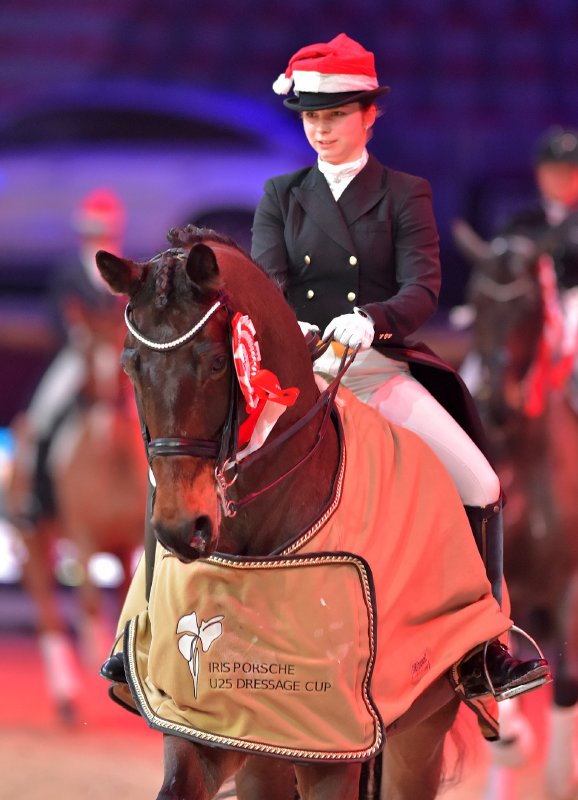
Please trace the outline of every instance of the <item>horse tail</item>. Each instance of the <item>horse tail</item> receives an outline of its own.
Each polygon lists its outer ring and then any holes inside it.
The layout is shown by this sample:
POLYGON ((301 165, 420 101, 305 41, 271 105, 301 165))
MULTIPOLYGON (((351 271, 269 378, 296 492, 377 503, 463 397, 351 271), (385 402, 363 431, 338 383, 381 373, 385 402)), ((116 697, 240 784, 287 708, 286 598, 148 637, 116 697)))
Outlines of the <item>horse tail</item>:
POLYGON ((474 719, 459 712, 446 738, 440 783, 440 790, 455 787, 462 782, 468 749, 467 739, 471 739, 471 724, 474 719))

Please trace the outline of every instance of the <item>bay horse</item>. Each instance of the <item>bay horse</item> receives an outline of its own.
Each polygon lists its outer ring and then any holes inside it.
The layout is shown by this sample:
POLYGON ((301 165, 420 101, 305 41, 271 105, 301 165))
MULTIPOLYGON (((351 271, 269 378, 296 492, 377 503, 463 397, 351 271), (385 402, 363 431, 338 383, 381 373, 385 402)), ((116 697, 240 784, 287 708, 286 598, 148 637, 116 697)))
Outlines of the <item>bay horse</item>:
POLYGON ((103 603, 102 590, 96 585, 91 570, 91 558, 99 552, 116 556, 122 569, 119 591, 119 609, 126 593, 142 543, 145 517, 147 464, 142 449, 139 426, 126 375, 120 370, 119 357, 122 332, 112 294, 107 302, 91 305, 79 300, 73 304, 76 334, 82 331, 82 368, 76 397, 69 397, 69 405, 50 442, 47 458, 47 468, 54 496, 55 516, 41 513, 33 520, 23 518, 22 509, 35 492, 27 454, 35 445, 28 412, 22 412, 12 423, 15 455, 8 489, 7 506, 24 549, 23 583, 35 606, 37 617, 37 630, 49 688, 60 716, 67 722, 74 718, 80 687, 76 653, 68 630, 71 625, 79 644, 81 658, 92 671, 107 652, 110 635, 110 611, 103 603), (72 546, 70 555, 75 565, 71 575, 77 602, 72 619, 67 619, 56 587, 58 556, 64 542, 72 546))
POLYGON ((548 236, 539 242, 517 235, 495 237, 490 243, 483 240, 463 220, 457 220, 453 230, 455 242, 473 267, 466 296, 473 310, 472 349, 479 361, 479 376, 473 389, 507 501, 505 506, 504 571, 508 583, 513 615, 532 635, 542 640, 553 664, 554 704, 552 711, 552 737, 547 776, 556 797, 566 797, 574 783, 572 746, 573 726, 578 707, 578 503, 578 419, 571 405, 561 370, 562 364, 550 350, 561 343, 552 342, 552 317, 556 309, 556 288, 549 253, 552 244, 548 236))
MULTIPOLYGON (((118 628, 124 632, 124 668, 131 687, 114 682, 110 694, 164 734, 165 776, 157 800, 209 800, 229 776, 236 773, 238 797, 248 800, 293 800, 295 775, 302 800, 355 800, 359 795, 361 762, 380 751, 386 729, 380 797, 392 800, 434 800, 441 778, 444 740, 460 705, 446 677, 451 665, 473 647, 504 632, 511 624, 494 601, 456 489, 432 452, 414 434, 391 425, 347 392, 336 397, 338 381, 321 391, 314 378, 309 351, 295 317, 278 287, 234 242, 212 231, 189 226, 169 232, 170 249, 141 264, 100 251, 95 260, 110 289, 129 298, 125 319, 128 329, 121 361, 133 383, 155 492, 148 528, 156 540, 146 550, 148 562, 137 571, 118 628), (303 577, 293 586, 287 571, 267 583, 274 596, 259 592, 271 570, 311 567, 310 558, 345 558, 351 533, 362 558, 375 558, 365 588, 375 587, 381 612, 359 626, 375 654, 372 689, 365 692, 365 711, 376 703, 366 730, 375 734, 370 749, 347 747, 333 754, 318 743, 334 733, 341 707, 332 702, 306 745, 301 742, 316 696, 332 686, 332 671, 352 651, 357 658, 365 644, 352 648, 350 637, 336 649, 336 641, 306 661, 324 672, 321 681, 300 683, 293 675, 300 670, 299 653, 324 635, 311 608, 298 606, 311 586, 303 577), (262 741, 261 729, 288 726, 287 740, 262 741), (268 689, 279 691, 285 711, 271 717, 268 689), (275 657, 265 658, 259 648, 271 629, 275 657), (202 694, 215 703, 213 718, 207 706, 197 707, 202 694), (237 639, 251 656, 235 661, 237 639), (263 679, 262 673, 272 669, 289 680, 263 679), (225 646, 224 627, 232 614, 236 617, 225 646), (284 622, 295 617, 294 604, 300 611, 294 632, 284 622), (364 474, 376 455, 375 475, 364 474), (144 589, 152 570, 149 600, 144 589), (389 569, 388 577, 379 574, 380 563, 389 569), (274 621, 264 605, 277 608, 274 621), (374 505, 387 512, 371 517, 374 505), (287 652, 287 638, 299 641, 287 652), (253 603, 268 617, 261 620, 253 603)), ((314 606, 330 607, 328 578, 314 606)), ((331 625, 331 638, 344 626, 348 611, 331 625)), ((360 620, 372 606, 372 589, 362 605, 360 620)), ((365 680, 371 660, 353 671, 365 680)), ((341 720, 346 730, 354 727, 354 714, 341 720)), ((349 599, 345 581, 339 595, 349 599)))

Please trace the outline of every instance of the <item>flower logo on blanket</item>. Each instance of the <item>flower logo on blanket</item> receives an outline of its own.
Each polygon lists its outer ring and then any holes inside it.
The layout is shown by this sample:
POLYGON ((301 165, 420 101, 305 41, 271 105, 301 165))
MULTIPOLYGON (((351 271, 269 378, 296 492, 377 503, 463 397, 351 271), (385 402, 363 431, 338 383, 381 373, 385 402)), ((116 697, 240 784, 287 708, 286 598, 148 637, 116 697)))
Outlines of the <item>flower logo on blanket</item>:
POLYGON ((299 388, 281 389, 277 376, 269 370, 261 369, 261 355, 254 325, 249 317, 237 312, 232 321, 232 339, 234 363, 239 384, 246 403, 247 418, 240 427, 239 436, 239 445, 243 450, 237 453, 237 460, 260 448, 283 412, 295 403, 299 394, 299 388))
POLYGON ((207 621, 198 622, 196 612, 190 614, 184 615, 179 621, 177 627, 177 634, 185 634, 178 640, 178 647, 181 654, 188 662, 193 681, 195 700, 197 698, 200 669, 200 660, 199 643, 204 654, 207 652, 214 641, 222 635, 222 622, 224 615, 216 616, 207 621))

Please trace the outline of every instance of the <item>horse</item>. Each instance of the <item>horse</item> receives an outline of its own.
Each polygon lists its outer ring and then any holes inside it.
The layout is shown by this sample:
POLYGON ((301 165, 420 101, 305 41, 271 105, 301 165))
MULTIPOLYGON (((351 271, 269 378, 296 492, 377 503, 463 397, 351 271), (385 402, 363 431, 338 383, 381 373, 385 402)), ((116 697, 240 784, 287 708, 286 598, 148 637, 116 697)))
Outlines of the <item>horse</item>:
POLYGON ((72 398, 50 442, 47 458, 56 514, 41 513, 32 519, 21 514, 22 510, 34 492, 29 463, 29 452, 35 445, 28 412, 22 412, 13 421, 14 457, 7 494, 8 511, 24 550, 23 583, 36 608, 38 634, 49 687, 59 715, 66 722, 73 720, 80 687, 73 645, 68 633, 69 624, 55 587, 56 551, 63 542, 71 545, 75 566, 70 578, 76 586, 78 616, 72 620, 86 666, 91 668, 101 663, 110 636, 109 623, 105 618, 102 593, 95 583, 90 566, 91 558, 99 552, 116 556, 123 571, 119 591, 119 608, 127 590, 139 551, 142 547, 146 501, 147 464, 142 451, 139 428, 131 395, 131 387, 118 362, 121 342, 117 310, 112 296, 107 303, 92 305, 76 301, 74 312, 76 336, 82 331, 82 377, 79 381, 77 397, 72 398))
POLYGON ((213 231, 189 227, 169 232, 170 248, 142 264, 99 251, 96 264, 112 291, 129 297, 125 318, 128 329, 121 361, 133 384, 152 476, 153 501, 147 527, 151 536, 120 617, 127 687, 121 679, 112 685, 110 695, 164 734, 164 780, 156 800, 209 800, 229 776, 236 774, 239 799, 293 800, 295 776, 302 800, 355 800, 359 795, 361 763, 382 753, 381 798, 434 800, 441 779, 444 741, 460 704, 448 681, 448 669, 472 647, 501 634, 511 625, 493 599, 456 489, 432 452, 414 434, 392 425, 333 382, 322 390, 315 381, 309 351, 294 315, 278 286, 233 241, 213 231), (369 657, 352 672, 364 681, 372 674, 372 689, 363 688, 364 746, 334 740, 356 727, 355 712, 340 715, 348 700, 323 702, 323 694, 335 690, 335 669, 363 652, 369 657), (350 610, 361 621, 358 646, 352 649, 350 636, 309 653, 325 635, 308 600, 325 609, 344 603, 330 627, 332 637, 350 622, 350 610), (364 577, 361 603, 345 575, 334 585, 333 558, 347 560, 351 532, 363 559, 353 558, 364 577), (373 589, 388 596, 373 614, 373 589), (388 509, 374 521, 371 507, 388 509), (375 456, 375 475, 363 475, 375 456), (380 564, 389 568, 389 578, 379 574, 380 564))
POLYGON ((578 550, 575 533, 578 525, 578 421, 567 391, 574 351, 556 363, 556 347, 562 344, 552 340, 557 308, 554 276, 548 254, 552 243, 546 238, 537 242, 521 236, 500 236, 486 243, 463 220, 457 220, 452 231, 458 247, 473 266, 466 297, 473 311, 472 349, 478 364, 478 377, 472 389, 482 417, 495 464, 507 498, 505 508, 504 569, 509 588, 513 615, 532 635, 543 640, 546 652, 552 653, 554 692, 550 753, 546 775, 556 797, 566 797, 576 783, 572 771, 572 735, 578 700, 578 649, 577 628, 578 550))

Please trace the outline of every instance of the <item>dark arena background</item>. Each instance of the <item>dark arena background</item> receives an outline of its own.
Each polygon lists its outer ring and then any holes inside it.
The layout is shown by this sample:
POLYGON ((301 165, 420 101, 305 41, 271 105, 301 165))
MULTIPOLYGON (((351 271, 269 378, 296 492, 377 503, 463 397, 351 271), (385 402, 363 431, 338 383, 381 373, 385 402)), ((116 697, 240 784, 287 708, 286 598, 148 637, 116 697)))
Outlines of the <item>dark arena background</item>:
MULTIPOLYGON (((470 267, 453 246, 451 221, 462 216, 485 238, 492 236, 512 214, 538 200, 531 163, 537 139, 552 125, 578 127, 578 3, 574 0, 343 0, 216 0, 207 3, 194 0, 0 0, 0 731, 0 800, 107 800, 112 797, 134 800, 156 797, 162 774, 162 738, 108 700, 106 686, 83 656, 77 611, 79 568, 74 548, 62 541, 57 548, 56 592, 74 648, 74 668, 79 689, 75 709, 59 713, 42 664, 35 610, 22 587, 22 547, 7 517, 5 495, 13 462, 13 422, 26 407, 41 376, 60 346, 51 312, 50 286, 57 267, 76 253, 75 215, 86 194, 102 186, 117 193, 126 211, 125 255, 137 259, 164 249, 167 228, 193 221, 218 229, 248 248, 252 215, 267 178, 314 162, 297 117, 285 109, 270 87, 298 47, 345 32, 376 54, 377 75, 390 89, 369 147, 383 163, 430 180, 441 243, 443 283, 439 312, 421 337, 457 367, 470 345, 468 330, 453 330, 448 323, 449 310, 463 303, 470 267)), ((541 769, 548 749, 547 688, 524 699, 535 747, 525 766, 497 771, 471 717, 463 714, 462 731, 469 746, 461 782, 444 787, 441 796, 450 800, 547 800, 541 769)), ((102 552, 90 564, 104 597, 104 622, 96 637, 110 645, 122 572, 118 560, 102 552)), ((221 796, 234 797, 230 786, 221 796)))

